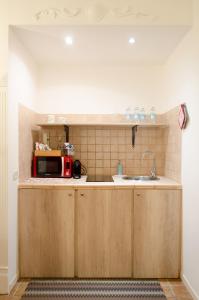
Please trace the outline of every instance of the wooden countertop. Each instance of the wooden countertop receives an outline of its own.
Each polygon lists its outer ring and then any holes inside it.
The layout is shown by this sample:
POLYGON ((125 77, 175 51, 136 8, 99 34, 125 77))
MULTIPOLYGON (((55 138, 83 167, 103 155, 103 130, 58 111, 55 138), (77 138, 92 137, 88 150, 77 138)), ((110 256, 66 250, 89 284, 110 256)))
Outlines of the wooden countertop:
POLYGON ((122 176, 115 175, 113 178, 114 182, 86 182, 87 176, 82 176, 81 179, 75 179, 71 178, 67 179, 63 178, 29 178, 19 183, 18 187, 19 189, 30 188, 41 188, 48 189, 52 188, 57 189, 64 188, 69 189, 67 188, 78 189, 86 189, 90 188, 97 189, 101 188, 103 189, 108 188, 112 189, 123 188, 127 189, 131 188, 138 189, 136 188, 159 189, 182 189, 182 185, 179 183, 171 179, 165 177, 159 176, 160 180, 154 181, 148 181, 126 180, 122 179, 122 176))

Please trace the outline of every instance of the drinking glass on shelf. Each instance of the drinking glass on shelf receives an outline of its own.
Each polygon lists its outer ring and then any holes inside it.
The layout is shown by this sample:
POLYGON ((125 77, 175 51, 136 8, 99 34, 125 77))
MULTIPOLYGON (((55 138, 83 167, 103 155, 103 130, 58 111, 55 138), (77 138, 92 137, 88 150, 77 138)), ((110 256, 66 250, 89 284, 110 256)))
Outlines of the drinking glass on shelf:
POLYGON ((146 118, 146 115, 144 107, 142 107, 140 111, 139 116, 141 122, 145 122, 146 118))
POLYGON ((131 111, 131 107, 127 107, 129 108, 126 108, 125 112, 125 116, 127 120, 131 120, 131 115, 132 115, 131 111))
POLYGON ((55 123, 55 115, 51 114, 50 113, 47 117, 47 122, 48 124, 52 124, 55 123))
POLYGON ((56 120, 57 118, 57 123, 61 124, 65 124, 66 122, 66 118, 62 116, 57 116, 56 120))
POLYGON ((157 117, 155 109, 155 107, 151 107, 150 113, 149 114, 149 118, 152 123, 156 123, 157 117))
POLYGON ((137 107, 135 107, 133 115, 133 121, 136 123, 140 121, 140 115, 139 108, 137 107))

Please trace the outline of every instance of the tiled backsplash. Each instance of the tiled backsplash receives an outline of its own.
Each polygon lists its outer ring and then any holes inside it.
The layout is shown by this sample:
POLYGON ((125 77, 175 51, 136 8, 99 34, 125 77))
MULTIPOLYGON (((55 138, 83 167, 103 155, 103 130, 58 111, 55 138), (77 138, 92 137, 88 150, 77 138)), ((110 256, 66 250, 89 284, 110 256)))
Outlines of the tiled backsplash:
POLYGON ((180 127, 179 129, 178 120, 179 108, 177 107, 173 109, 164 114, 163 117, 164 122, 168 125, 168 128, 165 133, 165 176, 175 180, 179 182, 181 182, 181 153, 182 133, 180 127))
POLYGON ((39 141, 50 146, 51 149, 61 149, 66 141, 66 137, 64 129, 64 126, 43 126, 40 131, 39 134, 39 141))
MULTIPOLYGON (((116 174, 118 161, 120 160, 123 166, 123 173, 129 175, 146 175, 150 174, 150 169, 152 165, 152 158, 149 154, 142 159, 142 155, 144 151, 149 150, 153 151, 155 155, 158 175, 164 175, 178 181, 181 179, 181 132, 178 127, 177 118, 178 108, 175 108, 162 116, 161 120, 168 124, 167 128, 157 127, 139 127, 136 136, 134 149, 132 146, 132 132, 131 127, 117 126, 69 126, 69 141, 75 145, 75 155, 74 159, 80 159, 87 169, 89 174, 104 174, 111 175, 116 174)), ((44 137, 51 148, 56 149, 61 147, 65 141, 65 133, 63 127, 52 126, 42 127, 37 136, 35 129, 39 129, 34 125, 43 121, 46 115, 39 115, 28 109, 20 106, 19 115, 19 120, 20 152, 19 162, 20 179, 30 176, 32 151, 33 149, 33 143, 37 137, 42 142, 44 137)))
POLYGON ((150 168, 152 164, 152 158, 149 156, 142 160, 142 153, 146 150, 151 150, 155 153, 157 161, 157 171, 159 175, 163 175, 164 171, 164 163, 165 159, 164 146, 164 133, 162 129, 149 129, 139 128, 136 135, 135 146, 133 149, 132 144, 132 132, 131 128, 119 127, 96 127, 92 126, 86 127, 70 127, 70 142, 74 144, 76 150, 75 154, 75 158, 80 159, 84 166, 87 168, 88 174, 100 174, 113 175, 117 173, 117 166, 119 159, 123 166, 123 173, 135 175, 138 174, 150 174, 150 168))
MULTIPOLYGON (((74 159, 79 159, 87 169, 88 174, 100 174, 113 175, 117 173, 117 166, 119 159, 123 166, 123 173, 131 175, 141 174, 146 175, 150 174, 150 169, 152 165, 152 158, 149 154, 142 159, 142 153, 147 150, 150 150, 154 152, 156 158, 157 172, 160 176, 164 174, 165 155, 164 135, 166 130, 158 128, 138 128, 135 141, 135 148, 132 147, 132 132, 131 127, 99 126, 69 126, 69 139, 70 143, 74 144, 75 150, 75 154, 74 159)), ((48 127, 43 128, 40 139, 42 140, 42 136, 48 136, 48 142, 53 149, 59 149, 65 140, 63 128, 55 127, 50 128, 48 127)))

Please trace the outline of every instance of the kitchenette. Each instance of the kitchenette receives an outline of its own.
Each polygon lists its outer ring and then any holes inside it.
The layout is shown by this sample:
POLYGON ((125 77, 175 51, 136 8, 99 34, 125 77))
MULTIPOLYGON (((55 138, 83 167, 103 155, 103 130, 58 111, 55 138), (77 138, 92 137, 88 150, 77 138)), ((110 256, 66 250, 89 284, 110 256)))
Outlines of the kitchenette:
MULTIPOLYGON (((176 122, 178 108, 163 115, 157 115, 155 123, 151 121, 147 115, 145 121, 134 122, 121 115, 109 116, 98 116, 99 120, 94 122, 89 115, 82 123, 81 116, 76 116, 76 121, 70 119, 70 115, 62 115, 65 124, 55 123, 61 117, 55 115, 51 124, 52 116, 34 114, 34 123, 29 125, 33 112, 24 107, 20 107, 24 120, 20 128, 31 128, 32 133, 29 137, 29 141, 35 150, 31 154, 23 150, 23 156, 29 157, 28 173, 33 176, 22 178, 19 184, 19 270, 21 278, 129 278, 179 278, 181 269, 181 226, 182 204, 182 186, 178 181, 179 171, 177 161, 171 167, 168 160, 180 150, 180 131, 176 122)), ((27 139, 21 129, 21 145, 27 144, 27 139)))

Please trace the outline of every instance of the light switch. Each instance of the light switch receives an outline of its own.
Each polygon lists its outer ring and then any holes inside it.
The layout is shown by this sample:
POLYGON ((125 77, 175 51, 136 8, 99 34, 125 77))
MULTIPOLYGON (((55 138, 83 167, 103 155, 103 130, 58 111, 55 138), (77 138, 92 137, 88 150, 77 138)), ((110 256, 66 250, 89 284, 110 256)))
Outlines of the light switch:
POLYGON ((13 181, 17 181, 19 177, 18 171, 17 171, 13 172, 13 173, 12 177, 13 181))

